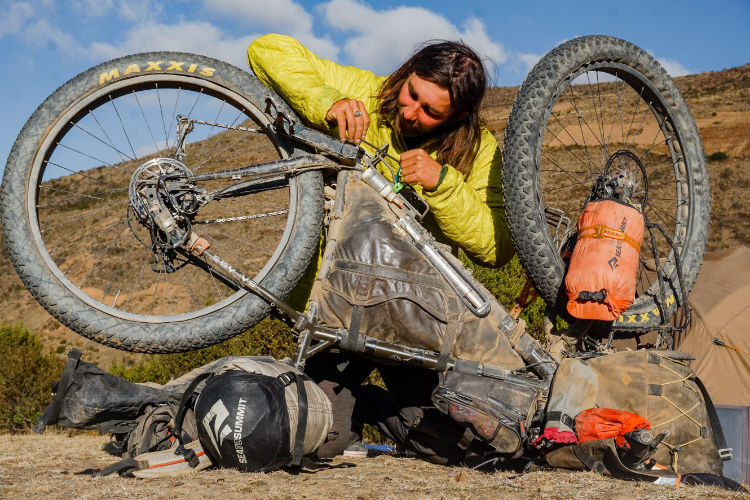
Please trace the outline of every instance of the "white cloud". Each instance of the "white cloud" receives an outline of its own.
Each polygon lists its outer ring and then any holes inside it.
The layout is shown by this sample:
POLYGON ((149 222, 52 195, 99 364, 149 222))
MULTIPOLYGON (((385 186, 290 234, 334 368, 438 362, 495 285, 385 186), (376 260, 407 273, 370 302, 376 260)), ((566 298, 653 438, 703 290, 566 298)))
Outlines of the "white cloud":
POLYGON ((156 22, 148 22, 137 25, 127 33, 125 40, 116 45, 99 42, 92 43, 89 50, 96 59, 107 59, 131 53, 158 50, 172 50, 196 53, 218 58, 243 68, 247 67, 246 58, 246 50, 249 43, 259 35, 252 34, 237 38, 229 37, 217 27, 207 22, 183 22, 169 25, 156 22))
POLYGON ((292 36, 296 38, 312 51, 321 57, 335 60, 338 56, 338 47, 330 39, 317 37, 313 32, 314 22, 313 16, 301 5, 291 0, 219 0, 204 0, 206 8, 215 14, 231 17, 239 21, 249 29, 256 29, 261 32, 275 32, 292 36))
POLYGON ((436 39, 463 40, 481 55, 496 64, 503 64, 508 57, 502 45, 491 40, 488 36, 483 22, 475 18, 469 18, 459 27, 453 24, 444 17, 425 8, 400 6, 392 9, 377 11, 365 4, 354 0, 333 0, 318 6, 328 25, 333 29, 347 33, 354 33, 344 42, 344 51, 348 59, 355 65, 369 69, 379 74, 389 74, 422 43, 427 40, 436 39))
POLYGON ((518 60, 523 66, 524 72, 528 73, 541 58, 542 56, 537 54, 529 53, 514 53, 514 58, 518 60))
POLYGON ((76 41, 74 37, 52 25, 45 19, 41 19, 28 26, 24 27, 22 34, 24 40, 28 43, 34 45, 40 45, 53 46, 59 51, 70 54, 79 53, 82 49, 81 45, 76 41))
POLYGON ((21 31, 28 20, 35 14, 35 10, 30 3, 24 2, 11 3, 5 10, 5 13, 0 18, 0 37, 13 34, 21 31))
POLYGON ((656 59, 664 68, 671 77, 676 77, 686 75, 692 73, 684 65, 677 61, 673 59, 665 58, 656 59))

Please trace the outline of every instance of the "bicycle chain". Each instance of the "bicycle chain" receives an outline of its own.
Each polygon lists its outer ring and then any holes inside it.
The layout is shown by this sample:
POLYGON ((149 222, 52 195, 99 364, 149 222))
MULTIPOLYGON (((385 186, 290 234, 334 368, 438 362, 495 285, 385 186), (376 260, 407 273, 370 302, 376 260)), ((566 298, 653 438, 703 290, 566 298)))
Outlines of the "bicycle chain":
POLYGON ((232 217, 217 219, 211 219, 198 221, 194 221, 193 224, 197 225, 199 224, 203 224, 220 223, 262 218, 286 214, 289 213, 289 210, 280 210, 282 211, 271 212, 263 214, 256 214, 241 216, 232 217))
POLYGON ((254 129, 238 126, 224 124, 202 120, 191 118, 186 118, 192 123, 213 126, 226 129, 235 130, 251 133, 265 133, 265 130, 256 128, 254 129))

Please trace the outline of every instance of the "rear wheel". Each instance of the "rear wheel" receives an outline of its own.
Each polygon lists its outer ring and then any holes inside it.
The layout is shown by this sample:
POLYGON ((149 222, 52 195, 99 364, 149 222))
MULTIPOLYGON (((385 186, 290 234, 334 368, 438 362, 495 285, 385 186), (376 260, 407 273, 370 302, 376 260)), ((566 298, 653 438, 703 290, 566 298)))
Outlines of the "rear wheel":
POLYGON ((682 301, 674 252, 680 257, 686 288, 691 288, 697 276, 705 251, 709 217, 709 187, 703 147, 695 124, 687 105, 676 86, 663 69, 650 55, 630 43, 610 37, 590 36, 568 41, 544 56, 527 77, 515 101, 506 130, 503 174, 505 195, 511 233, 523 265, 541 296, 550 304, 560 306, 567 300, 562 286, 566 267, 561 251, 574 240, 576 221, 597 180, 609 166, 637 182, 632 202, 645 202, 642 207, 646 219, 665 228, 669 238, 674 240, 674 251, 666 238, 659 236, 655 245, 646 234, 641 251, 635 303, 612 324, 618 329, 644 331, 660 326, 682 301), (661 297, 656 273, 662 273, 667 288, 661 297), (653 260, 655 250, 661 255, 658 263, 653 260), (667 317, 662 318, 660 306, 667 317))
MULTIPOLYGON (((189 173, 202 174, 294 156, 295 149, 276 136, 263 110, 269 96, 282 106, 283 102, 248 73, 220 61, 196 55, 160 52, 129 56, 105 63, 77 76, 52 94, 31 117, 16 141, 6 167, 3 182, 2 217, 3 229, 11 258, 27 288, 48 311, 74 331, 106 345, 138 352, 176 352, 204 347, 236 335, 266 316, 271 308, 263 299, 232 284, 210 269, 205 260, 155 251, 149 227, 141 223, 131 207, 128 189, 133 174, 147 175, 167 165, 184 165, 189 173), (184 159, 178 156, 176 127, 178 114, 211 123, 195 125, 187 140, 184 159), (259 130, 251 134, 236 127, 259 130)), ((322 179, 319 172, 308 172, 257 188, 243 196, 208 202, 193 219, 193 230, 210 242, 213 253, 283 298, 297 284, 317 247, 323 214, 322 179)), ((227 181, 211 180, 196 185, 210 193, 227 185, 227 181)))

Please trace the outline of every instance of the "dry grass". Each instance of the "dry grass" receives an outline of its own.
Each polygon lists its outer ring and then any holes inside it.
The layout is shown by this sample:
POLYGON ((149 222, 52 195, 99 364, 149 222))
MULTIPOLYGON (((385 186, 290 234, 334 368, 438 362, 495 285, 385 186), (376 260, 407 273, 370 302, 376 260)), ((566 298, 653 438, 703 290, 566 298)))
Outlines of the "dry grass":
POLYGON ((0 475, 0 496, 7 498, 67 497, 80 499, 110 497, 147 498, 208 498, 220 496, 224 498, 352 498, 365 500, 399 498, 545 498, 661 498, 668 499, 737 498, 742 495, 713 488, 673 488, 644 483, 628 482, 606 478, 590 473, 535 472, 522 475, 506 472, 487 474, 463 468, 437 466, 418 460, 382 456, 374 458, 350 460, 337 459, 331 464, 338 467, 348 462, 354 466, 326 469, 294 475, 281 471, 265 474, 240 473, 233 470, 209 470, 190 476, 153 480, 114 477, 94 478, 84 472, 107 466, 117 460, 101 450, 108 438, 88 435, 72 437, 54 433, 43 436, 29 435, 0 435, 1 462, 0 475))

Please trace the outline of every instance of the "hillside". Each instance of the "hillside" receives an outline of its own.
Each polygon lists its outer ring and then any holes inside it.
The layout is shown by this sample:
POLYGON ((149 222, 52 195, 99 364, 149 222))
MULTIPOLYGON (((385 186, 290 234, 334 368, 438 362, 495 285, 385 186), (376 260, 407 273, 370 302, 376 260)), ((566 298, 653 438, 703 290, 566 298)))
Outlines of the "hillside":
MULTIPOLYGON (((699 128, 709 162, 712 202, 712 217, 709 238, 709 250, 750 244, 750 205, 747 201, 750 184, 750 171, 747 166, 750 155, 750 64, 742 67, 682 77, 675 80, 688 101, 699 128)), ((45 342, 60 354, 66 352, 68 347, 74 345, 84 349, 86 357, 107 365, 115 360, 131 359, 137 356, 104 347, 84 339, 69 330, 50 317, 31 297, 15 274, 3 246, 0 256, 0 291, 4 298, 0 320, 10 323, 21 322, 41 334, 45 342)), ((483 110, 487 125, 501 142, 509 112, 518 87, 501 87, 491 89, 485 101, 483 110)), ((68 249, 61 245, 62 251, 58 257, 73 269, 87 269, 94 257, 78 248, 69 255, 65 254, 68 249)), ((249 226, 235 235, 260 245, 264 226, 249 226)), ((205 158, 221 144, 213 141, 228 141, 228 133, 194 146, 205 158)), ((649 128, 636 128, 632 132, 634 144, 645 149, 648 144, 649 128)), ((257 161, 267 154, 250 140, 247 156, 240 161, 257 161)), ((74 180, 62 178, 52 181, 58 190, 86 187, 84 181, 73 184, 74 180)), ((173 297, 176 304, 191 300, 186 293, 173 297)), ((147 300, 147 296, 141 297, 134 293, 128 299, 136 303, 147 300)), ((106 296, 106 288, 101 287, 90 294, 106 296)), ((48 222, 54 223, 60 213, 50 212, 48 222)), ((204 288, 214 285, 206 279, 206 283, 197 283, 196 288, 204 288)), ((273 202, 260 196, 254 202, 264 204, 273 202)), ((107 300, 125 300, 125 295, 118 295, 107 300)), ((82 226, 75 229, 83 234, 87 229, 82 226)), ((134 267, 124 270, 128 273, 138 272, 134 267)), ((113 194, 108 200, 117 202, 117 195, 113 194)), ((158 279, 150 286, 159 287, 158 279)), ((232 159, 236 161, 239 155, 233 155, 232 159)), ((92 290, 99 286, 91 284, 92 290)))

